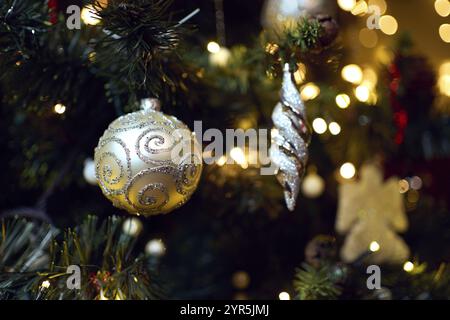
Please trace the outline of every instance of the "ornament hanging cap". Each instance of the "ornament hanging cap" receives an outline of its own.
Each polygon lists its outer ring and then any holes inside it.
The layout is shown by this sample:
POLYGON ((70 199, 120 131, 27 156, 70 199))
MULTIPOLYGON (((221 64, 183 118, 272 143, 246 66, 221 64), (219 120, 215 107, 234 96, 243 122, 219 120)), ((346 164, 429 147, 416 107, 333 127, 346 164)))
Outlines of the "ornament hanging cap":
POLYGON ((141 100, 140 105, 141 110, 146 111, 160 111, 161 109, 161 104, 159 99, 155 98, 146 98, 141 100))

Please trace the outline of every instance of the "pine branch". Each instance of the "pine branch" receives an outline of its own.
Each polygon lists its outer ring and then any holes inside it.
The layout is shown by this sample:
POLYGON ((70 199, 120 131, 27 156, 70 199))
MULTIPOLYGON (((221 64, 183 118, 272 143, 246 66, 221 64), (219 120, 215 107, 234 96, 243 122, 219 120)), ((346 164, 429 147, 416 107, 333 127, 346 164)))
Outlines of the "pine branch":
POLYGON ((101 22, 101 26, 106 35, 96 43, 99 66, 102 72, 113 80, 116 88, 124 87, 138 96, 146 96, 150 95, 161 96, 164 90, 175 88, 177 80, 171 70, 171 66, 180 64, 180 60, 177 54, 180 44, 181 37, 185 30, 180 24, 172 21, 166 12, 172 1, 162 0, 113 0, 108 2, 108 7, 102 8, 100 4, 94 4, 94 9, 101 22))
POLYGON ((28 0, 3 0, 0 4, 0 53, 19 53, 25 57, 28 57, 28 52, 35 49, 39 46, 38 34, 45 32, 50 24, 47 20, 48 12, 46 5, 40 1, 28 0))
POLYGON ((153 277, 153 273, 143 254, 134 255, 136 239, 122 232, 123 218, 113 217, 99 224, 97 217, 89 216, 80 226, 65 231, 62 239, 55 239, 56 231, 48 225, 42 225, 38 227, 33 223, 22 220, 2 221, 2 236, 0 244, 0 297, 11 299, 23 298, 52 300, 57 299, 79 299, 83 300, 104 298, 113 299, 159 299, 163 294, 160 287, 153 277), (66 268, 71 265, 78 265, 81 270, 81 289, 69 289, 66 285, 69 275, 66 268), (47 267, 42 264, 43 260, 49 261, 47 267))
POLYGON ((312 300, 335 299, 341 294, 341 288, 335 284, 330 274, 331 274, 328 266, 322 266, 319 268, 315 268, 305 263, 301 268, 297 269, 294 281, 294 287, 298 294, 298 298, 301 300, 312 300))

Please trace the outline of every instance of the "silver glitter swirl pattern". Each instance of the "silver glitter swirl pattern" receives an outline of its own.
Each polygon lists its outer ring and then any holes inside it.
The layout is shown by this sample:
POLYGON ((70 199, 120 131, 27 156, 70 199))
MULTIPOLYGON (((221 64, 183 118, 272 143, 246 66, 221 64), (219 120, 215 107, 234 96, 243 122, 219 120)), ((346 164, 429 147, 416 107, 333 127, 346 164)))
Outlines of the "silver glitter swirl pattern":
POLYGON ((104 194, 112 203, 116 207, 126 210, 132 214, 141 214, 145 216, 168 213, 184 204, 191 196, 198 184, 202 171, 201 150, 199 146, 193 149, 181 148, 177 155, 182 160, 178 160, 171 154, 181 145, 198 144, 191 131, 188 135, 179 134, 178 129, 188 130, 187 126, 173 116, 169 116, 159 111, 149 109, 144 111, 138 111, 120 117, 111 123, 100 139, 95 151, 96 178, 104 194))
POLYGON ((305 106, 295 85, 292 80, 292 75, 287 64, 285 64, 281 93, 281 102, 276 105, 272 114, 272 119, 274 123, 274 128, 278 130, 278 134, 272 137, 272 144, 270 150, 270 158, 277 168, 276 175, 277 179, 284 189, 284 195, 287 207, 290 211, 294 210, 300 187, 300 183, 305 171, 306 165, 308 158, 308 146, 310 142, 311 134, 306 117, 305 106))

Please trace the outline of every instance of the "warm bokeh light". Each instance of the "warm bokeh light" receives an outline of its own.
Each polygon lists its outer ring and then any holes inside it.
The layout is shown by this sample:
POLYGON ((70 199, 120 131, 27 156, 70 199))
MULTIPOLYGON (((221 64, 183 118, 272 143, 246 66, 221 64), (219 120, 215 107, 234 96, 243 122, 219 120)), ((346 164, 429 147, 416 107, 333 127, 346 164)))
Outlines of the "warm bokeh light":
POLYGON ((66 110, 66 106, 62 105, 64 104, 59 103, 55 105, 54 108, 55 113, 59 114, 63 114, 66 110))
POLYGON ((224 47, 220 47, 218 52, 211 53, 209 57, 210 64, 214 66, 225 67, 228 63, 231 56, 231 54, 230 50, 224 47))
POLYGON ((228 158, 224 155, 223 155, 218 159, 217 158, 216 162, 218 166, 222 166, 226 163, 227 159, 228 158))
POLYGON ((297 84, 301 84, 306 78, 306 67, 304 64, 300 63, 298 64, 298 68, 294 73, 294 79, 297 84))
POLYGON ((370 67, 366 67, 368 68, 364 68, 363 73, 363 84, 372 89, 375 87, 378 81, 378 76, 374 69, 370 67))
POLYGON ((281 292, 279 295, 279 300, 290 300, 290 296, 289 293, 285 292, 281 292))
POLYGON ((302 87, 300 93, 303 100, 306 101, 311 100, 315 98, 319 95, 320 91, 319 87, 313 83, 311 82, 302 87))
POLYGON ((230 157, 238 164, 245 169, 246 167, 247 169, 248 165, 245 155, 244 151, 240 148, 239 147, 235 147, 230 150, 230 157))
POLYGON ((378 36, 376 31, 366 28, 364 28, 360 30, 359 35, 359 39, 362 45, 367 48, 373 48, 377 45, 378 41, 378 36))
POLYGON ((379 251, 380 247, 379 243, 376 241, 372 241, 369 246, 369 250, 372 252, 376 252, 379 251))
POLYGON ((352 163, 348 162, 346 163, 344 163, 340 168, 340 175, 344 178, 346 179, 350 179, 354 177, 356 173, 356 171, 355 167, 352 163))
POLYGON ((383 14, 385 13, 387 9, 387 5, 385 0, 369 0, 368 3, 370 9, 370 6, 377 6, 380 12, 378 13, 383 14))
POLYGON ((340 8, 345 11, 351 11, 354 7, 356 4, 356 0, 338 0, 337 2, 340 8))
POLYGON ((339 108, 344 109, 348 107, 351 101, 349 96, 347 94, 341 93, 343 94, 338 94, 335 99, 336 103, 339 108))
POLYGON ((136 236, 141 232, 142 228, 142 223, 138 218, 132 217, 133 218, 128 218, 123 222, 122 229, 123 233, 132 236, 136 236))
POLYGON ((446 17, 450 14, 450 1, 448 0, 436 0, 434 4, 435 9, 439 16, 446 17))
POLYGON ((316 133, 321 134, 325 133, 327 129, 327 124, 325 120, 321 118, 315 118, 312 123, 313 129, 316 133))
POLYGON ((214 54, 215 53, 219 53, 220 49, 220 45, 216 42, 212 41, 207 44, 207 49, 209 52, 214 54))
POLYGON ((349 64, 342 68, 341 75, 343 79, 351 83, 355 84, 359 84, 362 80, 363 75, 361 69, 358 65, 354 64, 349 64))
POLYGON ((442 40, 447 43, 450 43, 450 24, 442 24, 439 28, 439 34, 442 40))
POLYGON ((341 132, 341 128, 339 124, 336 122, 331 122, 328 126, 328 128, 331 134, 333 135, 337 135, 341 132))
POLYGON ((406 193, 409 189, 409 184, 407 180, 405 179, 403 179, 398 182, 399 188, 399 192, 403 194, 404 193, 406 193))
POLYGON ((396 19, 392 16, 388 15, 385 15, 381 17, 379 22, 380 24, 380 28, 382 32, 388 35, 392 35, 396 33, 398 29, 398 23, 396 19))
POLYGON ((81 12, 81 18, 84 23, 88 25, 96 25, 101 22, 100 21, 99 17, 95 14, 95 11, 93 7, 94 6, 88 5, 84 7, 81 12))
POLYGON ((414 267, 414 264, 410 261, 408 261, 404 263, 403 268, 406 272, 410 272, 413 271, 414 267))
POLYGON ((145 247, 145 252, 147 255, 159 257, 165 254, 166 248, 164 242, 160 239, 153 239, 148 242, 145 247))
POLYGON ((450 97, 450 74, 444 74, 439 77, 438 84, 439 89, 442 94, 450 97))
POLYGON ((366 102, 369 100, 370 96, 370 92, 369 88, 365 85, 359 85, 355 90, 355 96, 358 100, 362 102, 366 102))
POLYGON ((368 7, 367 3, 363 0, 359 1, 358 1, 351 11, 352 14, 355 15, 365 15, 367 12, 368 14, 368 7))

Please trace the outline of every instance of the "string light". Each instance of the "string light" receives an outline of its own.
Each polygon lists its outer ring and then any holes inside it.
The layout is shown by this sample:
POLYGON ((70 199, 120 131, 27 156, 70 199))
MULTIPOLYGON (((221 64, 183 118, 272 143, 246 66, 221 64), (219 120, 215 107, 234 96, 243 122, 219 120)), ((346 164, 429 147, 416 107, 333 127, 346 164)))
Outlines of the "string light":
POLYGON ((384 14, 385 13, 387 9, 387 5, 385 1, 386 0, 369 0, 368 3, 370 9, 370 6, 374 6, 378 7, 379 12, 380 14, 384 14))
POLYGON ((353 178, 356 173, 356 171, 355 167, 352 163, 348 162, 345 162, 340 168, 340 175, 345 179, 349 179, 353 178))
POLYGON ((351 13, 356 16, 357 15, 363 15, 367 13, 368 11, 368 7, 367 3, 363 0, 361 0, 352 8, 351 13))
POLYGON ((301 92, 301 96, 304 101, 311 100, 315 98, 319 95, 320 91, 319 87, 313 83, 311 82, 302 87, 301 92))
POLYGON ((166 248, 162 240, 160 239, 153 239, 148 242, 145 247, 145 251, 147 255, 159 257, 165 254, 166 248))
POLYGON ((388 15, 384 15, 380 18, 379 22, 381 31, 386 34, 388 35, 392 35, 396 33, 398 29, 398 23, 396 19, 392 16, 388 15))
POLYGON ((439 69, 439 73, 438 86, 441 93, 447 96, 450 96, 450 61, 445 61, 447 62, 442 63, 439 69))
POLYGON ((340 8, 345 11, 351 11, 354 7, 356 4, 356 0, 339 0, 337 1, 340 8))
POLYGON ((54 111, 58 114, 63 114, 66 110, 66 106, 62 105, 64 104, 59 103, 54 106, 54 111))
POLYGON ((348 107, 351 101, 349 96, 347 94, 341 93, 343 94, 338 94, 335 99, 336 103, 339 108, 344 109, 348 107))
POLYGON ((327 129, 327 124, 325 120, 321 118, 315 118, 312 123, 313 129, 316 133, 321 134, 325 133, 327 129))
POLYGON ((407 180, 405 179, 403 179, 398 182, 399 186, 399 192, 403 194, 404 193, 406 193, 409 189, 409 184, 407 180))
POLYGON ((298 64, 298 68, 295 72, 294 75, 294 79, 297 84, 301 84, 306 78, 306 67, 304 64, 300 63, 298 64))
POLYGON ((142 222, 137 218, 133 217, 131 218, 127 218, 124 222, 122 226, 123 233, 134 237, 138 235, 141 232, 142 228, 142 222))
POLYGON ((447 43, 450 43, 450 24, 442 24, 439 28, 439 34, 442 40, 447 43))
POLYGON ((101 22, 100 21, 99 16, 95 14, 95 10, 92 5, 88 5, 84 7, 83 8, 81 12, 81 18, 85 24, 90 25, 96 25, 101 22))
POLYGON ((347 81, 354 84, 358 84, 362 81, 363 75, 361 68, 358 65, 354 64, 350 64, 348 65, 347 65, 342 69, 341 74, 342 78, 347 81))
POLYGON ((406 272, 410 272, 413 271, 414 267, 414 264, 410 261, 408 261, 404 263, 403 268, 406 272))
POLYGON ((371 29, 365 28, 364 28, 360 30, 359 35, 359 39, 362 45, 367 48, 374 48, 377 44, 378 40, 378 36, 376 31, 371 29))
POLYGON ((217 161, 216 159, 216 164, 219 166, 223 166, 226 162, 227 161, 227 157, 224 155, 222 155, 217 161))
POLYGON ((378 242, 376 241, 372 241, 369 246, 369 250, 372 252, 376 252, 380 250, 380 246, 378 242))
POLYGON ((367 102, 369 99, 370 95, 370 91, 368 87, 364 85, 359 85, 355 90, 355 95, 358 100, 362 102, 367 102))
POLYGON ((341 129, 340 125, 336 122, 331 122, 328 126, 328 128, 331 134, 334 135, 338 135, 340 133, 341 129))
POLYGON ((50 287, 50 282, 48 280, 44 280, 46 281, 43 281, 40 287, 43 288, 47 289, 48 288, 50 287))
POLYGON ((238 164, 243 168, 245 169, 249 166, 248 165, 244 152, 241 148, 237 147, 235 147, 230 150, 230 157, 238 164))
POLYGON ((207 49, 209 52, 214 54, 215 53, 219 53, 220 49, 220 45, 216 42, 212 41, 207 44, 207 49))
POLYGON ((434 4, 435 9, 439 16, 440 15, 442 17, 447 17, 450 13, 450 2, 447 0, 436 0, 434 4))
POLYGON ((279 300, 290 300, 290 296, 289 293, 285 292, 281 292, 279 295, 279 300))

